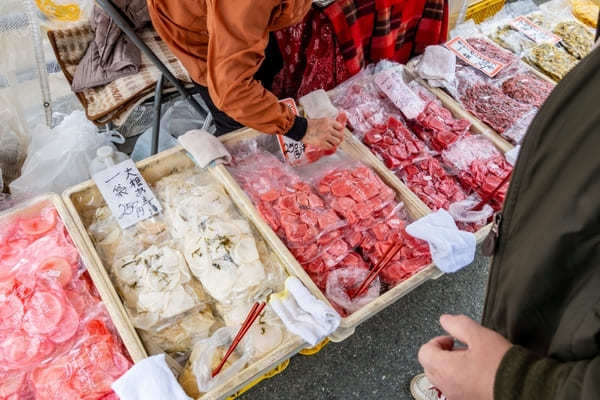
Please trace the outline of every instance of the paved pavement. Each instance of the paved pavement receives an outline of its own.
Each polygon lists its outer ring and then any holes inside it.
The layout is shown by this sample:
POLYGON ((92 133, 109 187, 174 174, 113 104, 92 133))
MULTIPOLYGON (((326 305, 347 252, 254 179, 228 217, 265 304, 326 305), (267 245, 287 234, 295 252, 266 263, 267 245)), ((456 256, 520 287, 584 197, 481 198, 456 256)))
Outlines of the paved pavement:
POLYGON ((437 317, 443 313, 463 313, 479 320, 481 314, 488 269, 488 260, 479 255, 472 265, 455 274, 444 276, 437 280, 426 283, 381 313, 367 321, 357 328, 355 334, 342 343, 331 343, 315 356, 295 356, 288 367, 283 373, 263 382, 243 396, 243 400, 255 399, 334 400, 359 399, 363 400, 410 399, 409 383, 413 376, 421 371, 416 356, 419 346, 432 337, 441 333, 437 317))

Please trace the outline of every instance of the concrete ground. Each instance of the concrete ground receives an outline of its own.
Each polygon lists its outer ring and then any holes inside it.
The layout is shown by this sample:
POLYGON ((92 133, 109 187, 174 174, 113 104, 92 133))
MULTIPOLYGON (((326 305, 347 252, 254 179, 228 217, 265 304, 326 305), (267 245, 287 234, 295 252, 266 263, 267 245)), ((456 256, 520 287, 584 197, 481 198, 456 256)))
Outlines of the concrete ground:
POLYGON ((488 270, 488 259, 479 255, 472 265, 453 275, 446 275, 435 281, 427 282, 390 307, 358 327, 354 335, 341 343, 331 343, 315 356, 295 356, 286 370, 273 378, 264 381, 240 398, 245 399, 343 400, 352 399, 370 400, 395 399, 412 399, 408 386, 413 376, 421 372, 416 356, 420 345, 442 332, 437 319, 444 313, 462 313, 478 320, 481 315, 488 270))

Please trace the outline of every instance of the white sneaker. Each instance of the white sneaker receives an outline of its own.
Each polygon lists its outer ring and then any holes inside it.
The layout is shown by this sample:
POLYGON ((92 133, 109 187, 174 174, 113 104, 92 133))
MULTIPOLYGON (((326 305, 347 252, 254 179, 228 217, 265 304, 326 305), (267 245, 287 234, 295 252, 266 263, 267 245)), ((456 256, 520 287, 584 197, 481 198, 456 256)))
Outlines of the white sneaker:
POLYGON ((438 389, 434 387, 424 374, 419 374, 413 378, 410 385, 411 393, 415 400, 447 400, 445 396, 438 389))

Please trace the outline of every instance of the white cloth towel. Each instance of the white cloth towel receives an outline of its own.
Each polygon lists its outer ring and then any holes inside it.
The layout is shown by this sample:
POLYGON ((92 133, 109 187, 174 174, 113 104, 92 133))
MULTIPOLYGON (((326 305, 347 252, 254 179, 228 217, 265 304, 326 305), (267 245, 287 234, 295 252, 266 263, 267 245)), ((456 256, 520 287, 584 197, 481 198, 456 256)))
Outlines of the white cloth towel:
POLYGON ((186 133, 178 138, 179 143, 191 154, 198 166, 205 168, 213 162, 218 163, 229 163, 232 157, 220 140, 205 130, 193 130, 186 133))
POLYGON ((336 118, 338 114, 338 111, 331 101, 328 95, 323 89, 319 89, 304 96, 299 99, 299 104, 303 107, 304 111, 309 118, 336 118))
POLYGON ((289 277, 285 283, 286 291, 271 296, 270 305, 284 323, 289 331, 301 337, 313 347, 326 337, 337 329, 341 321, 340 315, 332 308, 320 300, 314 297, 296 277, 289 277))
POLYGON ((451 215, 446 210, 439 210, 414 222, 406 227, 406 232, 412 236, 428 242, 433 260, 440 270, 446 273, 450 273, 455 272, 473 262, 476 249, 476 240, 475 235, 469 232, 462 231, 458 229, 451 215))
POLYGON ((175 400, 193 400, 187 396, 167 365, 165 358, 165 354, 160 354, 145 359, 135 365, 121 377, 112 384, 112 388, 121 400, 162 400, 166 399, 175 400))

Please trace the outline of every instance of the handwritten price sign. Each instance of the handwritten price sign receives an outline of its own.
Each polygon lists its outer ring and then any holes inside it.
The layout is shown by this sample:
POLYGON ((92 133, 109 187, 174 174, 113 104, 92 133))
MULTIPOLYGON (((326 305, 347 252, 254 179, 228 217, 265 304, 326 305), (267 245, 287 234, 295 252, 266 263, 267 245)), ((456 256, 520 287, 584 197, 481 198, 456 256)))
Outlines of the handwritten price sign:
POLYGON ((446 43, 446 47, 462 60, 492 78, 496 76, 506 65, 490 58, 481 53, 474 48, 465 40, 461 37, 456 37, 456 38, 446 43))
POLYGON ((94 174, 93 178, 101 193, 108 205, 113 215, 117 220, 121 228, 125 229, 162 211, 161 206, 146 182, 131 159, 130 159, 94 174))

